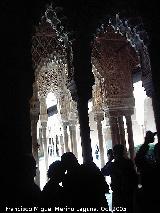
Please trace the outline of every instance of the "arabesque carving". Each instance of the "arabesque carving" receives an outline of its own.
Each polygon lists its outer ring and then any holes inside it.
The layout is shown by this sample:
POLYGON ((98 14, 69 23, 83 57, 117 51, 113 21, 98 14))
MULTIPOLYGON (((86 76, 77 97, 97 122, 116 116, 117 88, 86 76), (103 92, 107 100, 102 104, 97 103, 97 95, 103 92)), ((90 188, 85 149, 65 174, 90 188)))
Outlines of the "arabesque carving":
POLYGON ((132 81, 132 71, 135 67, 139 65, 139 60, 138 56, 133 48, 126 38, 121 34, 115 30, 113 26, 110 23, 106 28, 105 32, 96 37, 93 47, 93 63, 101 77, 104 81, 104 95, 105 99, 104 104, 107 104, 107 107, 127 107, 134 106, 133 90, 132 81))
POLYGON ((45 59, 49 58, 53 55, 57 56, 57 54, 62 55, 62 57, 65 53, 65 50, 61 44, 58 38, 58 36, 56 32, 57 31, 53 29, 50 23, 48 23, 44 17, 43 17, 39 25, 40 26, 35 27, 35 31, 32 37, 32 48, 31 53, 32 51, 32 57, 33 67, 35 70, 38 66, 43 65, 43 59, 45 59))
POLYGON ((103 101, 104 97, 103 99, 104 94, 104 90, 103 85, 105 85, 101 82, 103 82, 103 80, 99 74, 98 76, 98 73, 95 67, 93 65, 93 71, 95 79, 95 83, 92 88, 93 88, 92 91, 92 95, 93 109, 95 113, 98 113, 103 111, 103 105, 104 99, 103 101))

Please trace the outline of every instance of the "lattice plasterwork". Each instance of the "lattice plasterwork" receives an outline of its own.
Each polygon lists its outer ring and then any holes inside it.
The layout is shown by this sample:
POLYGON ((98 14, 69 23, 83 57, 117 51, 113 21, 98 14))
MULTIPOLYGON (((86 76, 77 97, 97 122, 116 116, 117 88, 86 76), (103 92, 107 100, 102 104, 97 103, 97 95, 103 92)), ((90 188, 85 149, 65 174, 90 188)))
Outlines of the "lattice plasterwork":
MULTIPOLYGON (((114 36, 112 40, 116 40, 117 36, 116 33, 119 34, 123 35, 131 45, 133 48, 128 49, 133 53, 131 55, 137 54, 139 61, 138 70, 135 66, 135 69, 132 70, 133 73, 139 71, 137 72, 141 71, 142 73, 142 79, 143 85, 146 91, 146 93, 150 98, 152 95, 153 90, 152 79, 152 75, 150 63, 150 59, 148 51, 149 38, 147 33, 143 27, 143 23, 141 18, 137 17, 134 17, 131 21, 132 24, 130 24, 130 21, 125 19, 121 20, 119 16, 117 13, 115 17, 110 18, 109 23, 111 25, 115 32, 114 36)), ((97 33, 98 37, 104 36, 104 32, 106 32, 106 28, 105 27, 107 23, 104 23, 98 30, 97 28, 97 33)), ((137 57, 133 57, 131 63, 132 64, 134 60, 137 57)), ((108 38, 111 30, 108 30, 108 38)))
POLYGON ((93 88, 92 91, 93 108, 94 112, 99 112, 103 111, 103 102, 104 96, 103 98, 104 94, 104 89, 103 85, 104 86, 102 77, 99 74, 96 69, 94 65, 93 66, 93 71, 95 79, 95 83, 92 88, 93 88))
POLYGON ((61 44, 59 40, 56 32, 46 20, 42 20, 39 26, 35 27, 35 32, 32 37, 32 48, 31 53, 32 51, 32 56, 33 68, 35 69, 40 65, 42 60, 46 58, 51 57, 49 56, 55 52, 60 54, 63 55, 64 49, 61 44))
POLYGON ((132 70, 135 66, 139 64, 138 58, 139 57, 135 58, 135 53, 134 55, 131 53, 135 51, 130 51, 130 48, 132 48, 129 43, 121 34, 115 33, 114 28, 111 31, 111 26, 109 26, 109 36, 107 29, 103 36, 97 37, 93 48, 93 60, 94 64, 98 71, 104 79, 105 91, 105 97, 110 98, 124 98, 131 97, 133 96, 132 77, 132 70), (113 34, 113 40, 111 34, 113 34))
POLYGON ((66 89, 66 83, 67 79, 66 72, 66 65, 61 62, 55 60, 50 62, 49 62, 38 71, 38 69, 36 75, 36 79, 38 87, 38 91, 39 97, 47 97, 47 94, 50 92, 58 93, 59 92, 64 92, 62 91, 66 89))

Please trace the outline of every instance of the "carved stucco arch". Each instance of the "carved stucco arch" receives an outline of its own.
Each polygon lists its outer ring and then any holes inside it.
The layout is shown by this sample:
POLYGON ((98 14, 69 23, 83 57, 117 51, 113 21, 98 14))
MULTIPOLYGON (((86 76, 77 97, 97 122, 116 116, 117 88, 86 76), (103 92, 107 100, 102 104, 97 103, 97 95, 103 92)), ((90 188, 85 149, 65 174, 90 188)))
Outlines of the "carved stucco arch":
MULTIPOLYGON (((73 78, 72 73, 73 72, 71 64, 67 64, 72 60, 72 52, 69 47, 66 39, 67 35, 62 34, 57 30, 56 26, 48 17, 48 11, 50 8, 49 6, 45 12, 45 15, 41 19, 41 21, 37 27, 35 27, 35 32, 32 38, 32 53, 33 67, 35 70, 35 81, 37 85, 38 91, 38 95, 39 99, 46 98, 48 93, 52 92, 56 95, 63 120, 67 120, 67 118, 73 119, 73 117, 77 117, 76 112, 75 114, 76 108, 76 104, 72 99, 71 95, 70 90, 74 90, 76 96, 75 89, 75 85, 72 78, 73 78), (67 54, 70 53, 70 55, 67 54)), ((63 26, 62 29, 63 32, 63 26)))
MULTIPOLYGON (((146 90, 147 96, 151 95, 152 91, 152 77, 151 73, 150 60, 147 47, 144 43, 135 29, 131 29, 125 22, 125 24, 120 20, 117 14, 116 19, 117 22, 113 24, 110 19, 108 24, 101 26, 101 29, 99 29, 94 41, 93 45, 92 58, 92 63, 95 67, 93 72, 96 80, 97 76, 100 79, 101 83, 102 96, 100 105, 104 107, 99 106, 104 110, 107 110, 109 106, 112 107, 117 107, 115 106, 133 108, 134 104, 134 100, 132 92, 133 88, 131 87, 132 83, 132 74, 135 69, 139 69, 141 73, 141 79, 146 90), (128 66, 130 66, 128 74, 126 71, 125 76, 120 75, 121 69, 118 73, 118 69, 116 65, 120 66, 119 61, 117 61, 117 54, 115 51, 116 48, 118 52, 122 51, 123 52, 127 51, 126 59, 130 55, 128 66), (103 41, 107 44, 105 48, 103 42, 103 41), (116 78, 116 70, 117 69, 118 74, 116 78), (103 54, 106 54, 105 58, 103 54), (111 60, 107 60, 108 57, 111 60), (107 76, 105 75, 107 71, 107 76), (112 79, 114 81, 111 83, 112 79), (118 44, 116 47, 116 43, 118 44), (109 44, 112 43, 112 45, 109 44)), ((124 61, 122 56, 120 60, 124 61)), ((94 94, 92 98, 95 98, 94 94)))

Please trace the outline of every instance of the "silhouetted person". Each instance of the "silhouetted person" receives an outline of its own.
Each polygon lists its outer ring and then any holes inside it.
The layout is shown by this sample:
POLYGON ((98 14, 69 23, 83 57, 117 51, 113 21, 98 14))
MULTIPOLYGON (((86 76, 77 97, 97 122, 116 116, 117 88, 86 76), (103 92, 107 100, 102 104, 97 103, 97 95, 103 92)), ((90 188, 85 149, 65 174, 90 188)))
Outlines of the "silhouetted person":
POLYGON ((45 207, 63 207, 65 206, 64 193, 63 187, 59 185, 62 181, 64 177, 65 173, 65 170, 61 162, 62 161, 56 160, 58 161, 53 162, 49 167, 47 175, 48 175, 49 180, 45 186, 44 187, 42 191, 42 202, 45 207))
MULTIPOLYGON (((111 162, 111 165, 107 172, 107 174, 111 176, 111 188, 113 192, 113 194, 112 205, 114 210, 117 207, 121 207, 126 208, 126 212, 129 213, 133 212, 134 193, 136 189, 137 185, 137 176, 136 171, 135 171, 133 162, 131 160, 124 157, 125 153, 124 145, 118 144, 113 147, 114 158, 114 162, 111 162)), ((114 211, 117 212, 119 211, 114 211)))
POLYGON ((97 144, 96 146, 95 154, 96 156, 97 161, 99 158, 99 148, 97 144))
POLYGON ((156 210, 157 204, 158 206, 160 201, 159 199, 156 195, 156 191, 158 193, 160 189, 159 182, 160 177, 159 173, 160 169, 160 145, 159 143, 155 145, 154 150, 154 159, 152 159, 148 158, 149 144, 153 143, 154 141, 154 137, 157 134, 147 130, 145 138, 144 143, 137 152, 135 159, 135 162, 138 169, 140 173, 140 178, 142 186, 142 196, 140 201, 141 207, 142 212, 156 210))
POLYGON ((105 166, 101 169, 102 174, 105 176, 109 176, 111 168, 112 162, 112 161, 114 158, 113 150, 111 149, 110 148, 107 152, 108 161, 105 166))
POLYGON ((68 153, 64 153, 61 157, 61 161, 66 171, 66 173, 63 181, 62 184, 64 188, 65 194, 65 196, 67 200, 67 205, 73 207, 81 207, 81 203, 80 199, 81 199, 80 191, 81 185, 80 186, 81 172, 81 168, 76 157, 75 156, 72 152, 66 152, 68 153))
POLYGON ((82 206, 87 207, 93 207, 98 209, 99 208, 104 207, 108 209, 108 204, 106 198, 105 193, 109 193, 109 187, 105 180, 105 179, 99 168, 98 168, 94 162, 89 162, 91 163, 85 163, 81 165, 82 172, 81 181, 81 200, 82 206))

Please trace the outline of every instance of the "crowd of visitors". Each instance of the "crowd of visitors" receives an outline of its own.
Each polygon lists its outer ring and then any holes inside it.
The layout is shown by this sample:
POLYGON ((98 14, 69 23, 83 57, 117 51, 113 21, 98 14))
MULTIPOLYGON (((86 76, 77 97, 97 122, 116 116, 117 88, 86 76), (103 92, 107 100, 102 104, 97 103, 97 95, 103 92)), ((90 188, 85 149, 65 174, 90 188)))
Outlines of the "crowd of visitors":
POLYGON ((17 156, 11 164, 11 167, 6 176, 7 178, 7 185, 4 184, 4 190, 1 190, 3 207, 8 208, 4 211, 10 211, 12 206, 23 207, 21 206, 39 208, 37 207, 50 208, 54 213, 55 208, 65 208, 64 210, 76 211, 82 208, 86 208, 88 212, 98 212, 105 211, 109 212, 109 206, 105 194, 109 192, 109 186, 105 180, 105 176, 111 176, 111 188, 113 193, 112 208, 112 212, 140 213, 147 212, 152 212, 159 207, 160 199, 158 195, 160 187, 160 177, 159 173, 160 169, 160 145, 158 142, 154 147, 154 158, 151 159, 146 156, 149 149, 149 144, 154 142, 155 133, 148 131, 146 134, 144 142, 138 150, 134 162, 125 155, 125 147, 121 144, 116 144, 113 148, 107 151, 108 161, 104 167, 100 170, 94 162, 87 162, 80 165, 75 155, 71 152, 67 152, 62 155, 60 160, 55 161, 50 165, 47 173, 48 181, 41 192, 40 188, 34 183, 34 178, 36 174, 36 162, 32 155, 17 156), (13 185, 11 180, 14 180, 15 184, 13 185), (12 167, 13 163, 15 165, 14 170, 12 167), (17 161, 21 161, 20 165, 17 161))

